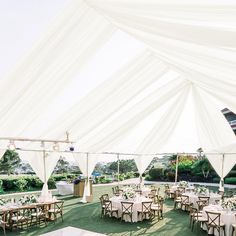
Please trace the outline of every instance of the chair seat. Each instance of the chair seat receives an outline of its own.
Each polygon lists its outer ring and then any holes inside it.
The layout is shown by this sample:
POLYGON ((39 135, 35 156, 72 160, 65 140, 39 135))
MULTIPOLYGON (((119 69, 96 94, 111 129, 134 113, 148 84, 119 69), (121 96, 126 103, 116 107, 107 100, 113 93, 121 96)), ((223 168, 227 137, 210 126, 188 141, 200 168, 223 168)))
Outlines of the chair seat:
POLYGON ((111 209, 106 210, 112 212, 118 211, 118 208, 113 208, 111 209))
POLYGON ((62 212, 61 211, 61 209, 51 209, 47 212, 54 213, 62 212))
POLYGON ((161 210, 161 207, 158 205, 153 205, 152 207, 151 205, 151 210, 155 210, 156 211, 161 210))
POLYGON ((32 213, 31 216, 36 217, 45 215, 45 213, 41 212, 37 212, 39 213, 32 213))
POLYGON ((208 224, 208 226, 213 227, 218 227, 216 226, 224 227, 226 225, 222 222, 220 222, 220 225, 210 224, 208 224))
POLYGON ((208 220, 206 218, 202 217, 197 217, 199 218, 194 218, 199 222, 208 222, 208 220))
POLYGON ((14 216, 10 219, 15 222, 20 221, 24 221, 28 220, 28 217, 19 216, 17 217, 18 216, 14 216))
POLYGON ((198 217, 196 216, 201 217, 202 217, 202 213, 198 212, 200 213, 191 213, 190 215, 193 217, 198 217))

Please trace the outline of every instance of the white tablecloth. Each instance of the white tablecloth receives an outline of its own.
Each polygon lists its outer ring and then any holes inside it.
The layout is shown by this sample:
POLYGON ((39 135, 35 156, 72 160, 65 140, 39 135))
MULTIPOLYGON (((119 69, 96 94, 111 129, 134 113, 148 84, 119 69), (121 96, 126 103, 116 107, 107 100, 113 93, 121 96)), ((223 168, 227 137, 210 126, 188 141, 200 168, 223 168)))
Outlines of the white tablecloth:
MULTIPOLYGON (((170 188, 170 192, 173 193, 179 188, 177 187, 183 187, 181 186, 175 185, 170 188)), ((189 186, 185 188, 186 192, 191 191, 195 190, 194 189, 194 186, 189 186)))
MULTIPOLYGON (((199 200, 199 195, 197 195, 192 192, 190 193, 185 193, 182 195, 189 196, 189 202, 194 204, 192 205, 197 208, 198 206, 196 202, 199 200)), ((209 194, 211 195, 206 195, 210 197, 209 202, 209 204, 214 204, 215 202, 215 200, 221 200, 221 195, 212 193, 209 194)), ((203 195, 202 197, 204 197, 203 195)))
MULTIPOLYGON (((220 212, 221 214, 221 222, 225 224, 225 229, 226 235, 224 236, 231 236, 232 232, 232 228, 231 225, 234 224, 235 224, 235 216, 236 212, 223 210, 221 206, 219 205, 210 205, 203 208, 203 215, 206 219, 207 217, 206 211, 216 212, 220 212)), ((213 232, 211 228, 208 233, 209 234, 213 234, 213 232)), ((204 225, 202 226, 204 230, 208 230, 207 229, 204 225)), ((216 229, 215 231, 215 235, 218 236, 218 233, 216 229)), ((223 232, 220 234, 223 235, 223 232)))
MULTIPOLYGON (((139 197, 138 195, 135 200, 131 202, 134 202, 133 208, 132 221, 135 222, 141 221, 141 218, 138 218, 138 211, 141 211, 142 209, 142 202, 152 202, 152 200, 143 196, 139 197)), ((114 207, 118 209, 118 217, 121 217, 122 210, 121 206, 121 202, 124 201, 128 201, 126 200, 125 200, 121 197, 120 196, 118 197, 115 196, 110 199, 112 202, 112 207, 114 207)), ((130 222, 131 221, 129 216, 124 216, 124 220, 128 222, 130 222)), ((114 216, 116 216, 115 213, 114 216)))
POLYGON ((73 185, 72 183, 70 184, 65 181, 61 181, 56 183, 56 187, 58 191, 58 194, 63 195, 68 195, 73 194, 73 185))

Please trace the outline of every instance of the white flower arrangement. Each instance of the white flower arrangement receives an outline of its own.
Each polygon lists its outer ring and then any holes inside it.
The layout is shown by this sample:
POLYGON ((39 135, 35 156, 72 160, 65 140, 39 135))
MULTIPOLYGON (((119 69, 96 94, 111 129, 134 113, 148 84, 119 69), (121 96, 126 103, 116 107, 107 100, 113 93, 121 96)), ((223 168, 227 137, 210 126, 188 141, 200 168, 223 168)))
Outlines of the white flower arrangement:
POLYGON ((35 195, 28 195, 21 197, 18 202, 22 205, 24 205, 32 203, 36 203, 37 201, 37 199, 35 195))
POLYGON ((188 182, 186 181, 180 181, 179 184, 180 187, 188 187, 188 182))
POLYGON ((225 209, 230 210, 234 210, 232 211, 236 210, 236 198, 227 198, 229 199, 225 199, 221 204, 222 208, 225 209))
POLYGON ((198 187, 196 189, 196 193, 199 195, 205 195, 209 194, 209 190, 205 187, 203 186, 198 187))
POLYGON ((129 187, 130 188, 126 188, 123 190, 122 197, 127 200, 128 199, 134 199, 135 195, 135 190, 134 192, 133 188, 129 187))
POLYGON ((4 199, 0 199, 0 206, 2 206, 6 204, 8 202, 4 199))

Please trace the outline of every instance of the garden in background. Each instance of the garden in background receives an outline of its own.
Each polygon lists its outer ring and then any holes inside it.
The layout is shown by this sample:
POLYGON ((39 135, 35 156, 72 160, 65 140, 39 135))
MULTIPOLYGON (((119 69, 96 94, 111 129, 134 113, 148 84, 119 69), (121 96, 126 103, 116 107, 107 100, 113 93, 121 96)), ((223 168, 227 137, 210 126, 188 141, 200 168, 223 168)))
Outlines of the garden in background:
MULTIPOLYGON (((0 194, 12 193, 16 192, 35 191, 42 189, 43 183, 35 174, 29 164, 21 161, 16 151, 7 150, 3 157, 0 160, 0 194)), ((194 182, 219 183, 220 179, 205 156, 199 150, 199 155, 194 156, 186 155, 179 156, 178 171, 178 181, 185 180, 185 181, 194 182)), ((173 155, 169 156, 165 156, 160 159, 156 157, 153 159, 143 176, 146 181, 157 181, 172 182, 175 180, 176 160, 177 155, 173 155)), ((75 181, 78 176, 81 176, 81 172, 78 166, 74 163, 70 163, 64 158, 60 158, 54 171, 48 182, 49 189, 56 189, 56 182, 63 180, 69 182, 75 181)), ((116 182, 118 181, 117 169, 118 167, 118 161, 110 162, 109 163, 99 162, 95 167, 93 174, 93 184, 102 184, 116 182)), ((134 160, 120 160, 119 167, 120 171, 119 178, 120 181, 127 179, 140 177, 134 160)), ((233 168, 223 181, 227 184, 236 184, 236 165, 233 168)))

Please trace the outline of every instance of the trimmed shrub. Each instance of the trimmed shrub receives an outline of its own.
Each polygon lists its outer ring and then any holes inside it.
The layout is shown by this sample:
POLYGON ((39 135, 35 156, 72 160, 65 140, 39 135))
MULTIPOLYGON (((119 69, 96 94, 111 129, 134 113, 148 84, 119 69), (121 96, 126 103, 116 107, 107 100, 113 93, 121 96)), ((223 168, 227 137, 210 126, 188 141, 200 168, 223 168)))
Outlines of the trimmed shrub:
POLYGON ((218 177, 214 177, 212 180, 213 183, 219 183, 220 182, 220 178, 218 177))
POLYGON ((225 182, 224 180, 225 184, 236 184, 236 177, 228 177, 230 178, 225 178, 225 182))
POLYGON ((48 181, 48 188, 51 189, 55 189, 56 187, 56 182, 54 178, 52 177, 50 177, 48 181))
POLYGON ((153 180, 162 180, 164 176, 164 172, 162 168, 153 168, 149 170, 149 175, 152 179, 153 180))
POLYGON ((26 190, 27 188, 27 180, 23 178, 19 178, 19 179, 15 181, 15 185, 17 190, 22 191, 26 190))
POLYGON ((152 181, 152 177, 148 174, 145 176, 145 180, 148 181, 152 181))

